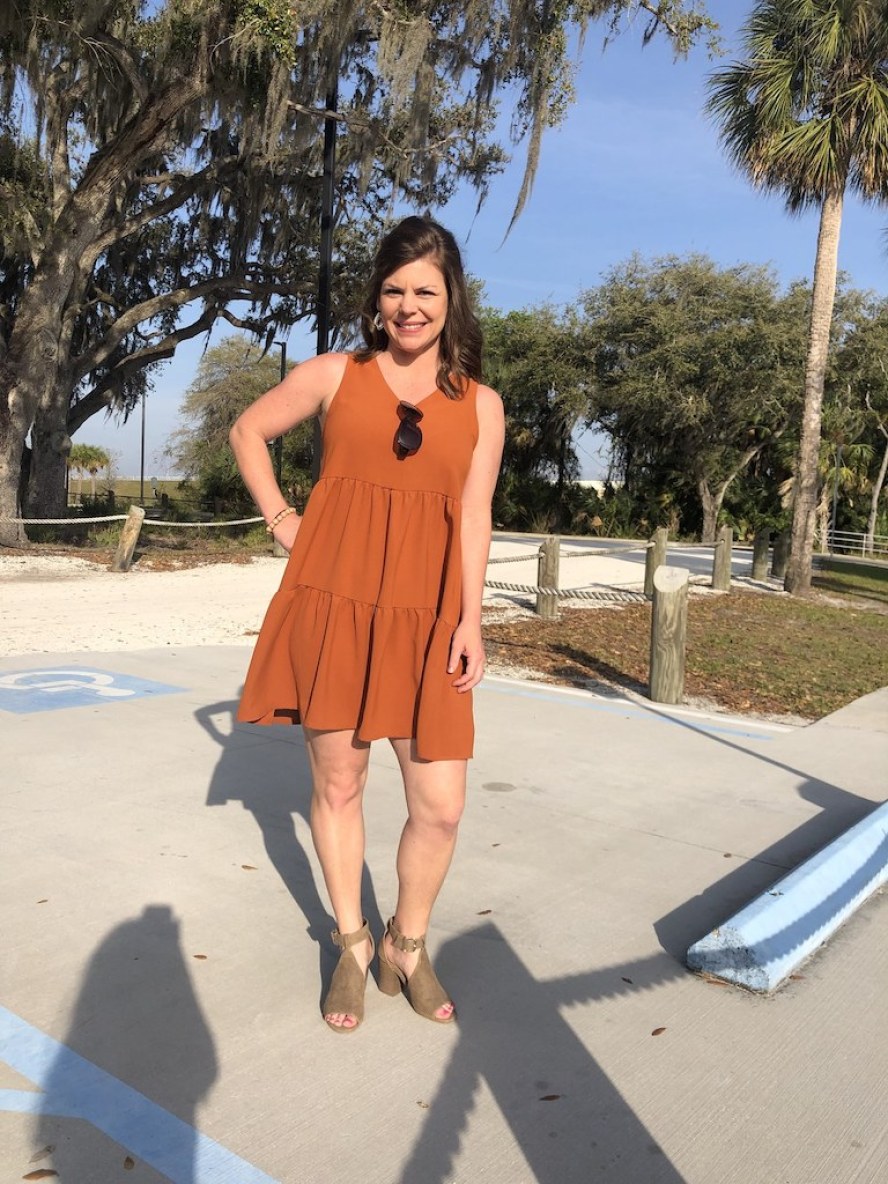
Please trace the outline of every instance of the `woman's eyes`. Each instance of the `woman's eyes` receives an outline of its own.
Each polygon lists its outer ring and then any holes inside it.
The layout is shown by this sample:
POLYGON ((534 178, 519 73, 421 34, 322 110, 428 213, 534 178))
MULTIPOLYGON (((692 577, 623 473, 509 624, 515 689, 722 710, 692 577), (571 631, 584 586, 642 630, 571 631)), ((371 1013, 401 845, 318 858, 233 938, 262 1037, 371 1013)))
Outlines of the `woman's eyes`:
MULTIPOLYGON (((415 291, 417 296, 425 298, 431 298, 437 295, 436 291, 423 289, 415 291)), ((381 292, 385 296, 399 296, 403 295, 403 290, 391 288, 386 288, 381 292)))

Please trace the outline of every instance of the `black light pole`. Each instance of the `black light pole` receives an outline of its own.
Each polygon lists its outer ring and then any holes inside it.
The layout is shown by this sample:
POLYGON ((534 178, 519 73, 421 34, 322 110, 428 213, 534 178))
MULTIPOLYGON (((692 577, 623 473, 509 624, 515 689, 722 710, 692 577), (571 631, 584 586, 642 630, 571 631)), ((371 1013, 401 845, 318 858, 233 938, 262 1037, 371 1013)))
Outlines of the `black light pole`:
MULTIPOLYGON (((276 439, 274 444, 275 466, 276 478, 279 488, 282 484, 283 452, 283 434, 276 439)), ((278 341, 274 343, 281 349, 280 362, 280 381, 283 382, 286 376, 287 345, 286 341, 278 341)))
MULTIPOLYGON (((323 175, 321 198, 321 225, 317 323, 317 355, 328 352, 330 333, 330 294, 333 246, 333 214, 335 171, 336 125, 335 113, 338 106, 338 87, 335 82, 326 95, 326 113, 324 135, 323 175)), ((320 422, 316 419, 314 424, 312 462, 312 481, 317 482, 320 472, 322 445, 320 422)))

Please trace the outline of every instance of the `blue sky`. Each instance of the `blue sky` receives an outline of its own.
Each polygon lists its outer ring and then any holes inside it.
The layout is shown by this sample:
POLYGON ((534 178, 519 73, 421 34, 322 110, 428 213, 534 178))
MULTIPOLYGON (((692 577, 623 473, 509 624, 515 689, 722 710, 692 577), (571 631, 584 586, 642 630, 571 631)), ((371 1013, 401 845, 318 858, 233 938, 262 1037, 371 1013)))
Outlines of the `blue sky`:
MULTIPOLYGON (((727 163, 713 127, 703 113, 706 77, 717 65, 702 48, 676 62, 664 40, 641 47, 641 20, 602 51, 603 28, 590 28, 577 78, 577 100, 563 125, 545 137, 537 179, 528 205, 506 242, 502 243, 521 181, 523 148, 516 148, 514 163, 493 184, 488 201, 476 218, 473 194, 458 195, 439 216, 464 244, 467 268, 484 281, 489 303, 505 311, 546 302, 567 303, 636 251, 647 257, 702 252, 724 267, 745 262, 771 265, 782 282, 811 275, 817 234, 817 213, 790 218, 779 199, 758 194, 727 163)), ((888 211, 847 199, 838 261, 854 286, 888 295, 888 211)), ((177 424, 181 398, 195 374, 203 343, 190 343, 157 373, 146 411, 146 476, 168 474, 163 447, 177 424)), ((79 431, 76 442, 99 444, 116 455, 119 476, 138 476, 140 465, 140 415, 138 410, 124 426, 96 415, 79 431)), ((721 24, 727 60, 736 55, 737 31, 752 6, 740 0, 710 0, 709 11, 721 24)), ((580 444, 584 477, 600 476, 604 462, 598 440, 588 436, 580 444)), ((313 353, 313 333, 297 328, 288 340, 291 359, 313 353)), ((213 340, 224 337, 229 327, 219 324, 213 340)))

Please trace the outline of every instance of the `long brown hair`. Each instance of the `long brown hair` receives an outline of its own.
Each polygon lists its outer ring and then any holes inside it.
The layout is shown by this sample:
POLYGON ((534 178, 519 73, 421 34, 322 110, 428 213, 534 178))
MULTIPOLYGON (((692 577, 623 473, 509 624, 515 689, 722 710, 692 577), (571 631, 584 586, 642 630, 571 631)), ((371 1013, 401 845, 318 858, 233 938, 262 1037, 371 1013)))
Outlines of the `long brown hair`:
POLYGON ((387 348, 388 335, 374 323, 384 281, 402 266, 428 257, 441 271, 445 280, 448 299, 448 311, 439 342, 440 363, 436 384, 448 398, 462 398, 469 379, 481 381, 482 359, 482 336, 479 322, 471 304, 460 252, 453 234, 429 217, 412 216, 403 220, 382 239, 375 258, 374 267, 361 310, 361 330, 367 347, 355 351, 355 359, 366 362, 387 348))

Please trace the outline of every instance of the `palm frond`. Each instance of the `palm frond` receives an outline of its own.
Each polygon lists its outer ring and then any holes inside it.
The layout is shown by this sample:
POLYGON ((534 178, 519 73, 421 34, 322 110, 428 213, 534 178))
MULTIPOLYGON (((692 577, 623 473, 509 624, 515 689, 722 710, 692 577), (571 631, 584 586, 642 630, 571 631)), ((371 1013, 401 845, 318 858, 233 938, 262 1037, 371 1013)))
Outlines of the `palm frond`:
POLYGON ((709 76, 707 111, 718 125, 720 138, 729 158, 757 187, 782 192, 791 211, 822 202, 827 192, 843 192, 849 185, 867 199, 884 200, 888 193, 888 5, 884 0, 759 0, 743 30, 744 59, 709 76))

